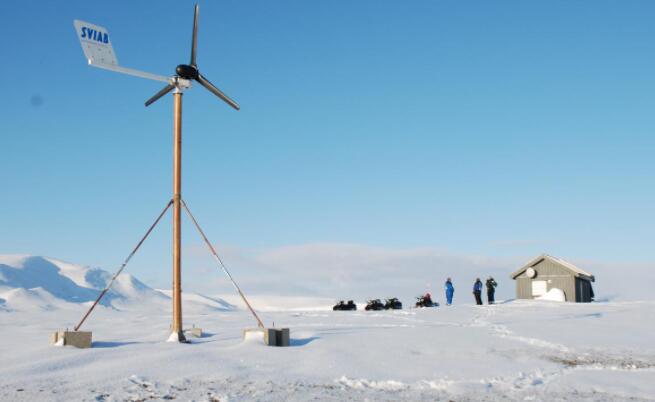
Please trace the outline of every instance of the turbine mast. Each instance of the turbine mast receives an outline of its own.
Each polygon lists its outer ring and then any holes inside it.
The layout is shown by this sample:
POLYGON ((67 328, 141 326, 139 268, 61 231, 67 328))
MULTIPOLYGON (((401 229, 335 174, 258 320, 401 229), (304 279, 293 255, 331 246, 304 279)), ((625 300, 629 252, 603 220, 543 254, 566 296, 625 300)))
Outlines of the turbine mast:
POLYGON ((171 336, 172 337, 168 340, 182 342, 186 340, 183 332, 181 294, 182 291, 181 286, 181 167, 182 163, 181 159, 182 141, 182 90, 178 85, 173 93, 174 101, 174 126, 173 133, 174 137, 173 152, 173 262, 173 318, 171 336))
MULTIPOLYGON (((76 19, 74 23, 84 53, 89 65, 108 70, 166 83, 164 87, 145 102, 145 106, 149 106, 167 94, 173 92, 174 101, 173 138, 173 197, 169 204, 173 206, 173 219, 172 228, 173 246, 172 255, 173 259, 172 294, 173 314, 169 342, 186 342, 182 320, 181 251, 181 220, 183 201, 181 193, 182 137, 182 99, 183 91, 191 87, 194 80, 214 95, 238 111, 240 106, 200 73, 197 63, 197 39, 199 6, 196 4, 194 8, 194 17, 192 34, 191 55, 189 64, 181 64, 176 67, 176 76, 167 77, 125 67, 119 65, 107 30, 100 26, 76 19)), ((244 296, 225 267, 220 260, 221 266, 256 319, 259 326, 263 328, 263 324, 244 296)), ((88 315, 110 287, 107 287, 75 328, 76 332, 88 315)), ((218 258, 215 251, 194 220, 195 224, 210 248, 214 256, 218 258)), ((129 256, 122 269, 132 255, 129 256)))

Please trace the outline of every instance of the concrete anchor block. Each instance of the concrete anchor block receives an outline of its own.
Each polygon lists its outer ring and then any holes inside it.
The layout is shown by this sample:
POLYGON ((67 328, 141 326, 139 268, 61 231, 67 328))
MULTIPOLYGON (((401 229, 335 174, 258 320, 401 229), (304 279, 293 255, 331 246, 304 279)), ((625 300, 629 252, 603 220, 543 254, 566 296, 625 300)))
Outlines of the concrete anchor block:
POLYGON ((286 347, 290 346, 290 329, 288 328, 283 328, 279 330, 278 335, 278 345, 276 346, 286 347))
POLYGON ((193 327, 193 328, 185 330, 185 334, 186 333, 196 338, 201 338, 202 336, 202 329, 197 327, 193 327))
POLYGON ((290 332, 289 328, 267 328, 265 331, 265 343, 269 346, 273 346, 284 347, 289 346, 290 336, 290 332))
POLYGON ((70 345, 79 348, 90 348, 92 344, 92 332, 88 331, 58 331, 50 334, 50 340, 52 344, 60 346, 66 346, 70 345))
POLYGON ((268 346, 277 346, 277 330, 273 328, 266 328, 264 331, 264 343, 268 346))
POLYGON ((290 332, 289 328, 250 328, 243 331, 244 340, 253 339, 262 339, 267 346, 285 347, 290 345, 290 332))

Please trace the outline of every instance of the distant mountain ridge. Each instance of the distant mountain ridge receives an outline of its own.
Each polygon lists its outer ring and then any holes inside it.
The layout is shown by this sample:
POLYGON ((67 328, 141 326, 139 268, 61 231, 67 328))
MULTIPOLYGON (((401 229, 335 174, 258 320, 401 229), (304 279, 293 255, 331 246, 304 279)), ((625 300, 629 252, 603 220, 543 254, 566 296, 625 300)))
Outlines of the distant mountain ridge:
MULTIPOLYGON (((113 274, 99 268, 73 264, 47 257, 26 255, 0 255, 0 311, 22 310, 36 308, 43 310, 52 310, 95 301, 101 290, 105 288, 111 279, 113 274)), ((107 307, 124 307, 135 301, 140 303, 149 302, 167 304, 171 301, 167 292, 153 289, 130 274, 122 273, 116 280, 111 288, 99 303, 107 307)), ((183 295, 185 301, 194 305, 213 310, 233 310, 234 306, 220 299, 190 293, 183 295)))
MULTIPOLYGON (((0 256, 0 287, 29 289, 40 288, 57 298, 72 303, 81 303, 89 301, 94 301, 112 277, 110 273, 99 268, 70 264, 54 259, 38 256, 0 256)), ((114 285, 101 301, 103 305, 111 305, 112 301, 156 292, 130 274, 121 274, 114 285)))

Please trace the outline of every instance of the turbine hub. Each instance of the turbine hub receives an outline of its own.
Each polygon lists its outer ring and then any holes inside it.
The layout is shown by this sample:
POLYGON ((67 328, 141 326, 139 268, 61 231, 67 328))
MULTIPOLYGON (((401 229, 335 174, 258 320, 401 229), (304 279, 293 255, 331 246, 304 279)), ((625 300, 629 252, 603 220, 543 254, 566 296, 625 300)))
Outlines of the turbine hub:
POLYGON ((178 76, 184 79, 191 80, 197 80, 199 75, 198 69, 194 66, 190 65, 181 64, 176 67, 176 72, 178 76))

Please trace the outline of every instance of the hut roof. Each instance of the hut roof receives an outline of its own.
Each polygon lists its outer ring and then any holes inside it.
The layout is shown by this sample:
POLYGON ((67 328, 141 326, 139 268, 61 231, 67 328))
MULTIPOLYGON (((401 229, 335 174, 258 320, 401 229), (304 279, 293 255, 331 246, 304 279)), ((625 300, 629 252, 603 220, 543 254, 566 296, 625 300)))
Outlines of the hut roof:
POLYGON ((575 265, 569 262, 559 258, 547 254, 543 254, 534 258, 528 262, 523 266, 511 274, 511 278, 514 279, 525 271, 527 268, 532 267, 538 264, 544 260, 548 260, 552 262, 560 265, 573 272, 576 277, 580 277, 594 282, 595 280, 594 276, 590 273, 581 269, 575 265))

